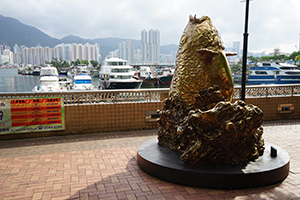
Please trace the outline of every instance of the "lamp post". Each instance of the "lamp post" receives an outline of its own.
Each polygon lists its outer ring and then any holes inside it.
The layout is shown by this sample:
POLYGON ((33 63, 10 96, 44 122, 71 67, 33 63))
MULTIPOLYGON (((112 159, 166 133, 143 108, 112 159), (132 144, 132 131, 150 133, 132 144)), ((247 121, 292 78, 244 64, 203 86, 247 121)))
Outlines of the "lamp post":
POLYGON ((242 75, 241 92, 241 100, 244 101, 245 101, 245 97, 246 79, 246 69, 247 59, 248 41, 248 24, 249 6, 249 0, 246 0, 246 4, 245 19, 245 28, 243 36, 244 38, 243 45, 243 49, 242 66, 242 75))

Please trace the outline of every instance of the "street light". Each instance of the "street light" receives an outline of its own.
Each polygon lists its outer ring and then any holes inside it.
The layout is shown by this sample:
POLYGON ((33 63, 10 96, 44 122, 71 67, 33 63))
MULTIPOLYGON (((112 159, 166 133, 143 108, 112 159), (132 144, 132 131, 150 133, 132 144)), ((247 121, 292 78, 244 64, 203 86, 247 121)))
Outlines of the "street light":
POLYGON ((245 101, 245 94, 246 76, 246 69, 247 59, 248 41, 248 24, 249 6, 249 0, 246 0, 246 4, 245 19, 245 30, 243 35, 244 39, 243 46, 243 50, 242 67, 242 75, 241 92, 241 100, 244 101, 245 101))

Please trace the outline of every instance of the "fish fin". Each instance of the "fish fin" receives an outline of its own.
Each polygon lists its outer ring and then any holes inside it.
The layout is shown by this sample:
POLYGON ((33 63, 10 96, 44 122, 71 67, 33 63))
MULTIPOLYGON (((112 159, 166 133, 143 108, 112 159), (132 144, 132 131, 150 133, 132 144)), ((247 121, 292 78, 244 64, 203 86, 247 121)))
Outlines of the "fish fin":
POLYGON ((200 53, 204 56, 212 57, 213 56, 218 54, 218 52, 216 51, 210 50, 205 48, 203 49, 199 49, 198 52, 200 53))
POLYGON ((204 48, 205 49, 200 49, 197 51, 203 59, 206 65, 208 65, 212 62, 212 58, 217 55, 218 55, 218 52, 216 51, 211 50, 204 48))
POLYGON ((237 52, 225 52, 225 55, 228 56, 236 56, 237 54, 237 52))

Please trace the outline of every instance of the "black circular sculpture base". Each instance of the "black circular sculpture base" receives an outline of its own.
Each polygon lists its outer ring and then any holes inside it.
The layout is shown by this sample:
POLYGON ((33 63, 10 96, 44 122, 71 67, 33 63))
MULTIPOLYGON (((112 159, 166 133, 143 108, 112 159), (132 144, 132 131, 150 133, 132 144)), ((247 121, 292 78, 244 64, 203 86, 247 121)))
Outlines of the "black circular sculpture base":
POLYGON ((158 140, 154 138, 143 142, 137 149, 137 160, 139 167, 147 173, 153 176, 166 181, 178 184, 196 187, 220 189, 235 189, 259 187, 277 183, 283 180, 288 176, 289 170, 289 161, 290 159, 288 153, 279 148, 273 149, 274 156, 277 152, 277 157, 271 157, 270 153, 271 151, 271 145, 265 142, 265 150, 263 156, 259 157, 255 162, 250 162, 245 166, 230 166, 226 165, 218 166, 212 166, 194 167, 186 165, 180 158, 180 154, 166 147, 158 145, 158 140))

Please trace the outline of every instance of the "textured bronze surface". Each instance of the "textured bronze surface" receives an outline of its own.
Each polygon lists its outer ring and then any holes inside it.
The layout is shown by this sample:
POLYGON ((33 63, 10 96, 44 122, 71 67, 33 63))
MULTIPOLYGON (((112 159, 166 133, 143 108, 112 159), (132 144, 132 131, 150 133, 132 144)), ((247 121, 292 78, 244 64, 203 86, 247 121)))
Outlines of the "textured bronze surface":
POLYGON ((231 100, 233 93, 233 82, 230 70, 224 51, 225 48, 216 29, 213 25, 209 17, 205 16, 199 19, 195 17, 190 16, 190 20, 185 29, 181 38, 176 58, 176 68, 170 88, 170 97, 172 98, 177 97, 188 106, 193 106, 195 102, 195 98, 194 95, 199 91, 214 85, 218 85, 220 88, 224 96, 229 100, 231 100))
POLYGON ((221 39, 208 16, 205 16, 199 19, 191 16, 189 22, 184 31, 177 54, 176 69, 172 82, 168 98, 164 102, 162 110, 157 111, 160 116, 158 120, 159 127, 158 134, 158 143, 181 153, 181 158, 186 164, 193 165, 220 164, 226 164, 235 165, 254 160, 264 153, 264 142, 262 138, 263 129, 261 128, 263 113, 259 108, 253 105, 247 105, 242 101, 231 103, 233 92, 233 82, 221 39))

